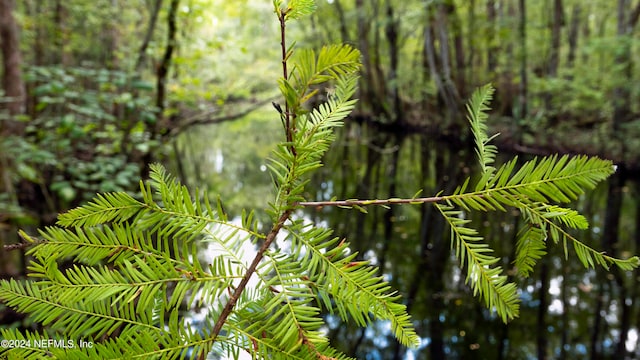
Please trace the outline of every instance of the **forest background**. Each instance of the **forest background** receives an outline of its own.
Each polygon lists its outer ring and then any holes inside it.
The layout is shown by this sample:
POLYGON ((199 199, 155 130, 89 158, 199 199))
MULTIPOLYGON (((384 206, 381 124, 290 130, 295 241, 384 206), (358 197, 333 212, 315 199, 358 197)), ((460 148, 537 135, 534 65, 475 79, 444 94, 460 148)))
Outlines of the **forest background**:
MULTIPOLYGON (((490 81, 497 90, 489 123, 490 131, 502 133, 495 141, 502 152, 526 158, 556 153, 596 155, 613 160, 619 168, 609 182, 575 204, 589 218, 591 229, 576 236, 614 256, 627 257, 640 246, 640 125, 637 22, 640 15, 640 1, 622 0, 483 0, 455 1, 335 0, 320 1, 311 21, 291 28, 301 47, 316 48, 323 44, 343 41, 360 49, 363 64, 358 107, 346 124, 309 197, 318 199, 411 197, 421 187, 428 196, 442 190, 451 192, 475 164, 463 103, 475 88, 490 81)), ((276 80, 279 75, 278 32, 270 1, 167 0, 21 1, 0 0, 0 45, 2 52, 0 107, 0 244, 19 243, 15 229, 52 225, 58 213, 81 204, 100 191, 134 191, 154 160, 167 164, 183 183, 209 189, 210 194, 225 194, 227 212, 237 214, 242 207, 261 205, 273 190, 264 163, 282 127, 270 103, 277 100, 276 80)), ((381 267, 387 279, 401 292, 424 340, 422 349, 411 353, 395 344, 385 326, 361 330, 334 322, 329 335, 335 346, 358 358, 486 358, 497 359, 546 358, 639 359, 640 303, 639 272, 584 270, 579 262, 565 259, 560 248, 537 266, 532 279, 520 282, 523 302, 520 318, 506 326, 475 299, 452 263, 445 225, 427 206, 374 208, 367 215, 338 209, 309 210, 309 219, 330 224, 368 259, 381 267)), ((520 215, 494 213, 477 217, 483 235, 503 254, 512 254, 520 215)), ((0 251, 0 277, 19 277, 25 274, 24 248, 0 251)), ((23 318, 0 305, 0 326, 30 326, 23 318)))

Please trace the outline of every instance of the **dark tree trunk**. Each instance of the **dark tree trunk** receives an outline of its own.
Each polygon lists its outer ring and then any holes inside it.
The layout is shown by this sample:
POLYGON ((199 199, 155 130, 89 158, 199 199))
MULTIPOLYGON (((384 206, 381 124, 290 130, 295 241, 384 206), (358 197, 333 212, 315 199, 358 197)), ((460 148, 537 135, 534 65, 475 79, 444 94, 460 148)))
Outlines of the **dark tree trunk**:
MULTIPOLYGON (((0 45, 3 67, 2 86, 6 100, 0 101, 0 112, 10 116, 0 122, 0 141, 8 137, 24 136, 25 123, 16 120, 15 116, 24 113, 25 91, 21 70, 22 58, 19 45, 19 29, 13 14, 13 0, 0 0, 0 45)), ((24 251, 16 251, 12 254, 8 254, 4 249, 3 245, 18 241, 16 226, 3 218, 2 213, 4 209, 0 209, 0 249, 0 278, 4 279, 10 277, 19 275, 24 272, 24 251)), ((0 192, 7 194, 14 205, 19 205, 19 191, 15 186, 12 172, 16 165, 11 158, 0 152, 0 192)), ((0 313, 0 325, 22 320, 22 316, 17 315, 13 312, 3 309, 0 313)))
POLYGON ((395 16, 393 6, 390 1, 386 1, 386 5, 387 25, 385 29, 387 40, 389 44, 389 49, 390 67, 387 84, 391 89, 392 117, 396 122, 400 124, 404 122, 404 109, 402 105, 397 78, 399 59, 398 30, 400 26, 400 20, 395 16))
MULTIPOLYGON (((551 39, 550 40, 549 57, 547 63, 546 76, 551 79, 557 77, 559 62, 561 35, 561 30, 564 20, 562 0, 553 0, 553 9, 552 20, 550 24, 551 39)), ((548 117, 549 124, 552 126, 558 125, 558 115, 553 102, 553 94, 546 91, 543 95, 543 99, 545 104, 545 108, 551 110, 548 117)))
MULTIPOLYGON (((598 286, 598 291, 596 295, 596 302, 595 307, 593 312, 594 316, 594 322, 591 330, 590 339, 590 360, 599 360, 601 357, 601 343, 600 338, 601 338, 603 318, 601 315, 601 313, 604 307, 604 298, 606 291, 606 284, 601 282, 600 282, 598 286)), ((600 277, 599 281, 602 281, 602 277, 600 277)))
POLYGON ((440 46, 440 56, 441 74, 445 88, 446 96, 450 97, 452 105, 449 110, 455 115, 458 113, 458 107, 460 103, 460 97, 453 80, 452 62, 450 58, 451 52, 449 42, 449 13, 450 15, 449 7, 445 4, 439 4, 437 8, 436 26, 437 36, 440 46))
MULTIPOLYGON (((173 54, 177 44, 176 36, 177 32, 177 26, 176 21, 178 8, 180 0, 171 0, 170 6, 167 19, 168 28, 167 37, 167 41, 164 53, 156 72, 156 106, 158 113, 158 120, 151 129, 151 138, 158 138, 165 134, 169 133, 171 127, 170 120, 163 118, 163 114, 166 104, 166 86, 169 70, 171 67, 173 54)), ((149 150, 142 159, 143 164, 141 177, 146 178, 148 175, 148 166, 153 160, 153 154, 149 150)))
POLYGON ((57 28, 57 31, 54 36, 54 44, 56 45, 58 52, 58 62, 63 66, 70 66, 73 58, 67 49, 67 44, 69 44, 70 32, 68 26, 68 19, 67 2, 63 0, 56 0, 54 14, 54 22, 57 28))
POLYGON ((344 11, 341 4, 340 0, 334 0, 334 5, 340 21, 340 32, 343 44, 344 43, 348 43, 350 42, 350 38, 347 26, 347 21, 345 17, 344 11))
MULTIPOLYGON (((640 246, 640 201, 635 201, 635 224, 634 235, 636 252, 639 252, 640 246)), ((631 319, 635 319, 635 323, 633 325, 637 328, 635 329, 640 329, 640 301, 634 301, 634 307, 632 316, 630 316, 631 319)), ((636 300, 640 297, 640 287, 636 286, 632 286, 631 291, 632 293, 630 297, 636 300)), ((636 197, 640 196, 640 179, 635 179, 634 182, 635 195, 636 197)), ((633 276, 634 279, 640 279, 640 268, 636 268, 634 271, 633 276)), ((636 352, 636 355, 640 355, 640 353, 636 352)))
MULTIPOLYGON (((629 4, 628 0, 618 0, 617 25, 617 33, 620 43, 621 49, 616 52, 615 62, 617 66, 614 75, 620 79, 624 78, 631 79, 633 62, 632 62, 631 39, 633 29, 638 19, 638 15, 640 7, 640 2, 637 6, 630 14, 629 18, 626 17, 629 12, 629 4)), ((633 115, 631 109, 631 95, 630 84, 622 84, 613 89, 614 99, 613 122, 612 122, 614 137, 620 142, 621 146, 620 153, 624 154, 626 149, 624 147, 624 134, 620 133, 620 126, 625 123, 631 120, 633 115)))
POLYGON ((362 79, 365 84, 361 88, 361 98, 363 103, 371 107, 374 114, 381 114, 383 111, 381 104, 377 96, 377 88, 375 78, 376 75, 370 53, 369 38, 369 28, 367 15, 367 11, 364 7, 364 0, 356 0, 355 4, 357 15, 357 29, 358 47, 362 55, 363 73, 362 79))
MULTIPOLYGON (((498 72, 498 96, 494 104, 497 114, 508 117, 514 117, 514 102, 516 101, 517 89, 514 80, 514 69, 516 66, 514 59, 514 41, 509 41, 498 49, 503 51, 504 64, 498 72)), ((507 19, 513 19, 517 17, 515 6, 510 1, 506 7, 507 19)), ((501 1, 501 10, 498 14, 499 18, 498 22, 502 24, 505 20, 503 5, 501 1)), ((515 114, 517 119, 519 114, 515 114)))
POLYGON ((572 10, 571 19, 570 25, 568 31, 568 39, 569 49, 567 57, 567 66, 571 68, 574 64, 576 56, 576 52, 578 40, 578 30, 580 25, 581 17, 582 12, 580 4, 575 4, 572 10))
POLYGON ((519 0, 519 13, 520 15, 518 25, 519 42, 521 47, 520 54, 520 71, 519 102, 519 114, 521 119, 526 119, 528 115, 528 83, 527 60, 527 51, 526 42, 527 38, 526 29, 526 0, 519 0))
POLYGON ((496 32, 495 30, 497 22, 496 23, 497 18, 496 5, 495 0, 487 0, 487 9, 488 31, 487 38, 488 44, 487 49, 487 69, 490 75, 496 71, 497 64, 497 60, 498 48, 496 37, 496 32))
MULTIPOLYGON (((384 229, 382 246, 379 257, 379 264, 380 270, 383 274, 385 270, 388 249, 394 235, 394 229, 395 207, 391 206, 383 212, 383 227, 384 229)), ((387 172, 382 176, 389 182, 387 193, 389 198, 397 196, 397 177, 400 151, 402 144, 402 139, 398 136, 394 136, 392 142, 393 146, 396 150, 392 154, 390 162, 387 166, 387 172)))
POLYGON ((564 12, 562 0, 554 0, 553 16, 553 20, 551 24, 551 45, 547 73, 549 77, 556 77, 558 72, 561 37, 561 29, 564 23, 564 12))
POLYGON ((471 85, 476 83, 475 69, 477 64, 475 64, 476 60, 476 54, 477 48, 475 42, 475 35, 478 30, 477 27, 476 0, 469 0, 469 6, 468 17, 467 21, 469 29, 467 32, 467 42, 466 44, 468 56, 466 62, 466 66, 467 72, 465 76, 467 80, 471 85))
MULTIPOLYGON (((423 216, 421 223, 421 232, 426 238, 421 242, 428 244, 424 253, 424 259, 426 267, 425 273, 427 278, 423 276, 428 298, 430 311, 428 325, 430 342, 428 349, 431 360, 443 360, 447 359, 445 348, 445 336, 444 331, 445 327, 440 318, 440 316, 446 307, 444 299, 445 287, 444 276, 449 247, 446 241, 447 234, 444 221, 437 213, 432 210, 425 213, 423 215, 431 215, 431 219, 423 216), (427 228, 431 229, 423 232, 427 228)), ((450 169, 444 156, 441 152, 434 152, 433 156, 436 156, 436 170, 440 176, 445 173, 454 174, 447 171, 450 169)), ((444 185, 441 181, 439 184, 444 185)))
MULTIPOLYGON (((604 252, 611 256, 616 256, 619 237, 619 232, 621 217, 623 197, 623 189, 625 185, 627 173, 624 165, 619 165, 617 172, 610 177, 608 181, 608 189, 601 244, 604 252)), ((605 333, 604 324, 601 319, 600 313, 596 311, 596 317, 591 339, 591 359, 599 359, 603 356, 600 344, 600 335, 605 333)), ((614 282, 607 277, 600 273, 598 277, 598 281, 600 288, 597 301, 596 309, 600 311, 611 307, 604 307, 604 303, 605 287, 609 289, 610 298, 614 296, 615 289, 614 282)), ((621 310, 619 317, 623 315, 628 316, 628 308, 625 304, 625 299, 627 291, 620 271, 616 268, 612 268, 611 273, 620 292, 621 310)), ((624 352, 624 343, 626 340, 629 324, 628 319, 622 321, 621 325, 619 342, 616 347, 616 351, 624 352)), ((622 359, 625 356, 620 357, 614 357, 622 359)))
POLYGON ((572 345, 569 342, 569 336, 571 329, 570 324, 570 320, 571 306, 569 302, 569 298, 568 294, 569 288, 568 284, 568 279, 570 272, 569 266, 563 258, 562 265, 562 269, 561 298, 562 306, 561 322, 562 326, 561 333, 560 358, 565 360, 567 357, 567 348, 572 345))
POLYGON ((142 68, 146 61, 147 56, 146 54, 148 46, 153 36, 157 22, 158 15, 160 10, 162 6, 163 0, 155 0, 154 3, 153 9, 151 10, 151 14, 148 27, 146 32, 142 43, 138 51, 138 56, 135 65, 135 72, 138 73, 142 70, 142 68))
POLYGON ((453 76, 457 92, 463 99, 466 95, 466 87, 467 81, 466 77, 467 71, 466 73, 465 45, 463 39, 463 33, 462 24, 453 1, 449 0, 443 6, 447 13, 447 17, 451 20, 451 30, 453 37, 453 45, 455 52, 455 71, 453 72, 453 76))
POLYGON ((544 259, 540 264, 540 283, 538 292, 539 294, 539 302, 537 316, 536 341, 537 345, 537 360, 547 360, 547 349, 548 345, 547 336, 546 316, 549 300, 548 301, 549 293, 548 295, 549 287, 549 266, 544 259))
POLYGON ((118 0, 111 0, 111 5, 110 12, 114 17, 114 21, 105 24, 105 45, 104 47, 107 51, 104 57, 106 67, 113 70, 118 68, 119 62, 118 50, 120 46, 121 38, 119 21, 115 20, 120 12, 120 5, 118 0))
POLYGON ((167 42, 165 49, 164 54, 158 67, 156 75, 157 79, 156 92, 157 90, 156 99, 156 106, 160 112, 165 108, 166 88, 166 83, 169 71, 172 61, 172 57, 176 47, 176 39, 177 27, 176 23, 177 11, 179 3, 179 0, 171 0, 167 21, 168 25, 167 42))
POLYGON ((3 63, 3 71, 2 86, 8 101, 0 102, 0 110, 6 109, 10 116, 10 120, 1 122, 0 132, 1 136, 20 135, 24 132, 25 123, 16 121, 14 116, 23 113, 25 98, 25 90, 21 72, 21 68, 22 58, 19 45, 19 29, 17 24, 13 15, 13 1, 9 0, 0 0, 0 45, 2 53, 3 63))
POLYGON ((460 97, 452 80, 451 73, 451 66, 449 58, 450 54, 447 25, 447 13, 443 5, 437 5, 434 14, 434 5, 429 4, 426 9, 427 15, 427 21, 425 22, 424 39, 424 53, 431 77, 435 82, 438 92, 438 96, 444 105, 445 113, 449 120, 448 125, 452 125, 452 121, 458 120, 460 101, 460 97), (438 53, 435 46, 436 43, 440 45, 438 53))
MULTIPOLYGON (((622 213, 623 199, 624 195, 623 190, 625 186, 627 174, 624 165, 619 165, 616 173, 609 178, 609 184, 602 240, 602 246, 604 251, 611 256, 616 256, 619 239, 619 232, 622 213)), ((619 330, 620 334, 618 341, 615 348, 616 355, 615 359, 621 359, 625 358, 625 344, 630 325, 629 318, 629 307, 626 303, 626 298, 628 292, 624 280, 624 276, 616 266, 610 270, 616 286, 611 286, 612 291, 611 296, 615 296, 613 292, 617 286, 619 293, 619 313, 618 317, 621 321, 619 330)))

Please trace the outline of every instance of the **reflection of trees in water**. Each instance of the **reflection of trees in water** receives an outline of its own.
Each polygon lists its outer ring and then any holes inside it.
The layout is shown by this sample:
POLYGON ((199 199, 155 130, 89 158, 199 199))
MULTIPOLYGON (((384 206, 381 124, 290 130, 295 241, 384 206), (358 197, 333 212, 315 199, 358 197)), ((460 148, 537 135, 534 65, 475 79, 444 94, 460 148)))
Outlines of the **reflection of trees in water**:
MULTIPOLYGON (((550 245, 549 255, 537 265, 531 278, 518 281, 522 290, 521 316, 507 325, 475 299, 450 253, 449 230, 432 205, 369 207, 367 213, 336 208, 310 210, 317 220, 328 220, 339 236, 347 237, 361 255, 384 269, 384 273, 401 292, 423 338, 423 347, 414 356, 421 359, 470 358, 504 359, 537 358, 583 358, 594 352, 606 357, 624 358, 626 336, 621 338, 621 332, 637 338, 638 320, 638 293, 632 285, 637 279, 638 273, 584 269, 568 246, 569 259, 565 259, 563 244, 550 245)), ((403 136, 378 132, 351 124, 344 131, 339 142, 326 160, 326 165, 309 189, 321 189, 308 198, 373 199, 413 196, 417 189, 424 189, 421 195, 430 196, 439 192, 450 193, 473 171, 468 166, 476 163, 471 146, 444 144, 420 135, 403 136)), ((616 253, 617 249, 633 249, 635 224, 640 223, 640 215, 633 200, 638 186, 637 181, 623 178, 625 174, 616 173, 611 181, 584 196, 576 206, 590 221, 591 229, 576 235, 586 243, 606 250, 609 255, 629 255, 616 253), (618 235, 610 229, 620 229, 618 235)), ((337 347, 358 358, 403 359, 405 349, 399 348, 384 325, 365 329, 331 320, 330 338, 337 347)), ((517 211, 470 214, 479 231, 500 255, 512 260, 521 220, 517 211)), ((500 264, 506 269, 514 269, 510 261, 500 264)))

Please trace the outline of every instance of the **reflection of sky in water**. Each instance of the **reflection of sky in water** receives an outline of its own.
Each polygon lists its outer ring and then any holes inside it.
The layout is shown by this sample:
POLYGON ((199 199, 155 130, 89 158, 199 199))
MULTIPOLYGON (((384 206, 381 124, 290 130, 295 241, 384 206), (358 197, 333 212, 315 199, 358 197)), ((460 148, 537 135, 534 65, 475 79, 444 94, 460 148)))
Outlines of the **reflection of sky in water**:
MULTIPOLYGON (((375 322, 365 330, 365 337, 371 341, 377 348, 383 349, 391 346, 388 339, 393 338, 389 322, 375 322)), ((548 309, 550 314, 559 315, 563 313, 564 309, 561 298, 562 284, 562 275, 551 279, 549 285, 550 302, 548 309)), ((256 254, 256 247, 249 241, 244 241, 242 247, 235 252, 241 262, 247 267, 256 254)), ((222 253, 228 253, 217 241, 208 241, 206 249, 201 252, 201 259, 212 259, 222 253)), ((535 285, 528 285, 525 291, 519 291, 523 303, 527 303, 531 306, 536 306, 540 302, 531 295, 537 290, 535 285)), ((638 346, 639 334, 637 328, 632 327, 627 334, 626 349, 632 353, 638 346)), ((420 347, 414 350, 409 350, 405 353, 404 360, 415 360, 418 354, 424 353, 430 342, 430 338, 423 338, 420 347)), ((602 313, 608 323, 613 324, 618 323, 617 317, 618 309, 617 302, 613 300, 608 311, 602 313)), ((193 312, 186 322, 196 327, 202 324, 206 316, 206 308, 199 312, 193 312)), ((327 326, 321 329, 328 333, 330 329, 335 329, 341 325, 340 317, 333 315, 327 315, 325 319, 327 326)), ((290 243, 285 240, 287 233, 283 230, 276 240, 275 246, 281 250, 286 252, 290 250, 290 243)), ((592 291, 593 285, 590 280, 594 273, 587 273, 578 288, 579 291, 588 292, 592 291)), ((572 349, 567 349, 579 354, 588 354, 588 348, 583 344, 574 344, 572 349)), ((223 238, 231 233, 231 229, 219 227, 209 229, 223 238)), ((368 251, 363 254, 364 258, 370 261, 372 265, 376 265, 378 260, 374 251, 368 251)), ((366 359, 383 360, 380 353, 374 351, 367 354, 366 359)), ((571 295, 566 299, 572 307, 578 305, 578 296, 571 295)), ((452 275, 454 281, 460 280, 460 268, 454 267, 452 275)), ((258 286, 258 277, 254 275, 248 284, 248 288, 258 286)), ((248 360, 253 359, 249 353, 241 352, 238 360, 248 360)), ((241 226, 241 218, 235 218, 230 222, 237 226, 241 226)), ((297 216, 304 218, 305 223, 311 223, 311 219, 298 212, 297 216)), ((605 340, 602 346, 609 347, 614 345, 610 340, 605 340)), ((556 329, 550 325, 548 333, 553 333, 556 329)), ((619 333, 614 330, 611 334, 615 337, 619 337, 619 333)), ((390 281, 390 274, 385 274, 384 279, 390 281)), ((317 226, 327 226, 326 222, 320 222, 317 226)), ((446 321, 445 316, 441 314, 440 321, 446 321)), ((228 358, 222 357, 223 360, 228 360, 228 358)), ((237 279, 236 284, 241 280, 237 279)), ((452 337, 452 341, 457 342, 452 337)))

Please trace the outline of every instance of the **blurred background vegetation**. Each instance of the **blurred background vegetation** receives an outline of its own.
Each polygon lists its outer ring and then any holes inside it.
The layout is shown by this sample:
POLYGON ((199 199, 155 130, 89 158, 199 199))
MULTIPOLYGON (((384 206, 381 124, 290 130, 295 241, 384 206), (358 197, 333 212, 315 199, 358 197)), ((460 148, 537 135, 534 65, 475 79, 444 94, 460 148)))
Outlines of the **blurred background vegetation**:
MULTIPOLYGON (((361 49, 363 66, 358 110, 350 117, 324 167, 308 188, 308 199, 412 197, 419 188, 425 196, 452 191, 475 166, 463 102, 477 86, 492 82, 497 90, 490 121, 491 132, 501 132, 495 143, 506 157, 517 155, 522 159, 555 153, 596 155, 614 160, 619 169, 610 181, 575 204, 591 221, 591 229, 576 236, 611 255, 626 257, 640 247, 640 76, 636 59, 640 58, 639 18, 640 0, 318 0, 318 10, 310 21, 293 24, 290 34, 300 47, 313 47, 341 41, 361 49)), ((0 245, 17 244, 16 228, 32 229, 53 224, 58 213, 84 202, 97 192, 135 190, 152 162, 164 162, 185 184, 207 189, 214 198, 221 194, 228 212, 238 215, 242 208, 265 208, 273 188, 264 161, 283 131, 271 101, 278 102, 276 80, 280 75, 278 26, 269 0, 20 0, 0 0, 0 222, 0 245)), ((551 256, 537 266, 532 280, 520 281, 523 304, 520 318, 506 326, 473 298, 452 261, 445 224, 427 206, 373 208, 367 215, 342 209, 315 209, 300 215, 335 228, 338 235, 348 237, 361 256, 380 266, 386 277, 402 292, 423 341, 422 349, 409 352, 394 343, 385 323, 363 331, 328 316, 329 334, 337 347, 360 359, 439 359, 462 358, 503 359, 640 359, 640 272, 586 270, 576 261, 564 259, 561 249, 550 249, 551 256)), ((493 213, 476 218, 485 237, 508 259, 512 255, 520 218, 518 213, 493 213)), ((27 260, 22 249, 0 251, 0 277, 24 277, 27 260)), ((0 304, 0 326, 34 326, 0 304)))

